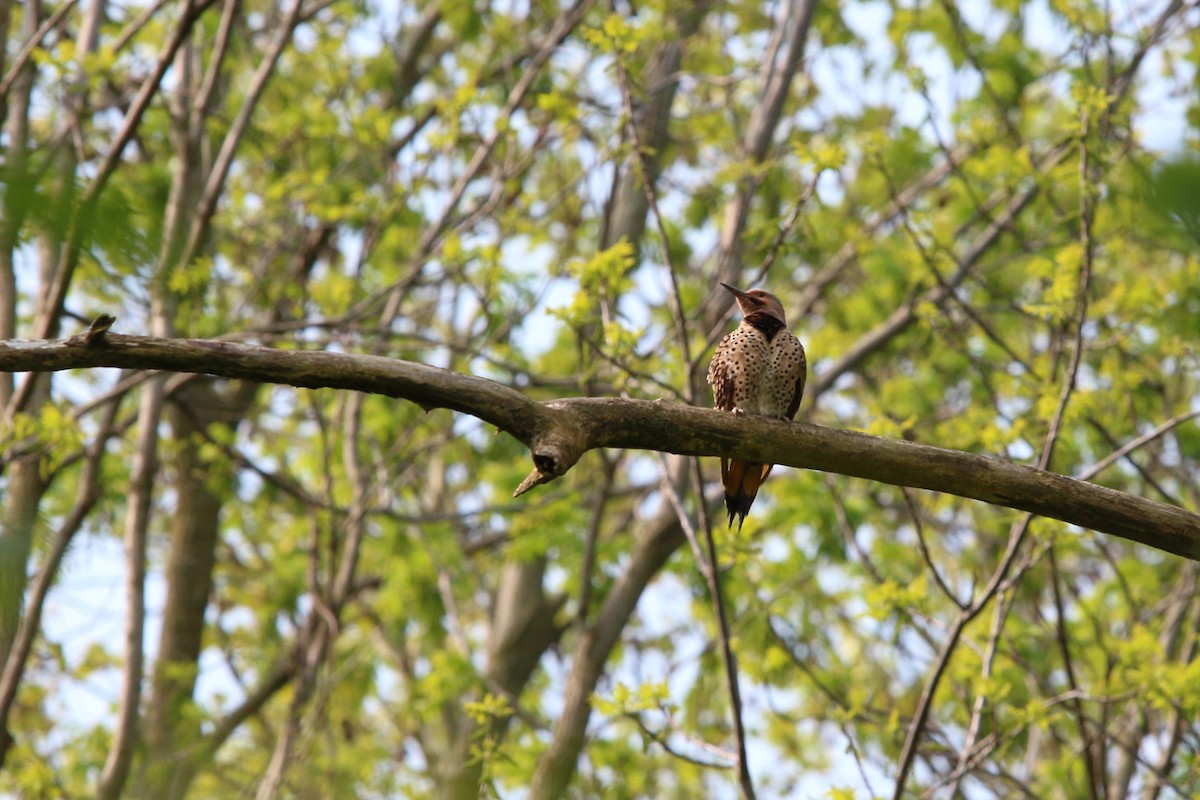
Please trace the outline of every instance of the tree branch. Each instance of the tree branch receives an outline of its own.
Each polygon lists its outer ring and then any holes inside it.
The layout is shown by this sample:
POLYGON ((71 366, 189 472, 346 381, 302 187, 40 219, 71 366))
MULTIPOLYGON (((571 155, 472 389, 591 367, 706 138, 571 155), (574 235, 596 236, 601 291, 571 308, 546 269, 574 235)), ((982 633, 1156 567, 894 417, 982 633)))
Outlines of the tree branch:
POLYGON ((64 340, 0 342, 0 372, 40 372, 101 367, 168 370, 313 388, 325 387, 367 392, 411 400, 425 408, 446 408, 475 416, 514 436, 530 448, 535 467, 519 491, 564 475, 585 451, 600 447, 644 449, 699 456, 725 456, 848 475, 895 485, 938 491, 1034 513, 1200 561, 1200 514, 1031 467, 981 455, 796 422, 730 414, 676 404, 616 398, 572 398, 538 402, 494 381, 415 363, 366 355, 278 350, 259 346, 207 340, 153 338, 109 333, 86 341, 83 335, 64 340))

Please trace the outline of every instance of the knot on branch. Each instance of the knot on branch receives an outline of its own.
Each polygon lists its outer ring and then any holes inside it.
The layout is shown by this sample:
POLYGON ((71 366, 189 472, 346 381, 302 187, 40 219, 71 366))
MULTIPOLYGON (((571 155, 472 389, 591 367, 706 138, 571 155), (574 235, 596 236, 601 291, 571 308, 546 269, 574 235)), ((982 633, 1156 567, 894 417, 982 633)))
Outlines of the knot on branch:
POLYGON ((587 428, 575 412, 555 403, 546 403, 546 407, 555 411, 550 425, 534 439, 530 446, 534 468, 514 492, 513 496, 518 497, 538 485, 551 481, 567 472, 588 448, 587 428))
POLYGON ((73 346, 81 345, 85 347, 91 347, 99 344, 116 320, 114 316, 106 314, 101 314, 91 323, 86 331, 71 337, 67 340, 66 344, 73 346))

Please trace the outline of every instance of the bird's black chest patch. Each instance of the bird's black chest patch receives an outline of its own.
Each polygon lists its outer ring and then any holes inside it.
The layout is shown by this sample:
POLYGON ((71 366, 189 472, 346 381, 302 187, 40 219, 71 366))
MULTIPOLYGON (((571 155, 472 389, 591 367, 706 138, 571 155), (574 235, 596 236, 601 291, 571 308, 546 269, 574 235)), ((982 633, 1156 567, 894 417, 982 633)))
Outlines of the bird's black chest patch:
POLYGON ((763 333, 768 343, 770 343, 778 332, 784 328, 784 323, 777 318, 763 313, 753 313, 744 318, 746 322, 763 333))

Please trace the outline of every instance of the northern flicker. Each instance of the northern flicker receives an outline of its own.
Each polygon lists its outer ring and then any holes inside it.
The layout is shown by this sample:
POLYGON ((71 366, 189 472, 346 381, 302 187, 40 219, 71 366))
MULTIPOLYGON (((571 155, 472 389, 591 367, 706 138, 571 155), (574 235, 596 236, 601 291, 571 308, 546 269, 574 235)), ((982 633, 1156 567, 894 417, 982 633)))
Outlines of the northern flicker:
MULTIPOLYGON (((741 325, 725 336, 717 347, 706 377, 713 391, 715 408, 737 414, 754 414, 791 420, 795 415, 802 396, 806 378, 806 358, 802 344, 787 328, 785 314, 781 303, 775 295, 760 289, 743 291, 722 282, 734 296, 743 315, 741 325)), ((740 529, 760 486, 774 466, 721 457, 721 472, 730 527, 737 516, 740 529)))

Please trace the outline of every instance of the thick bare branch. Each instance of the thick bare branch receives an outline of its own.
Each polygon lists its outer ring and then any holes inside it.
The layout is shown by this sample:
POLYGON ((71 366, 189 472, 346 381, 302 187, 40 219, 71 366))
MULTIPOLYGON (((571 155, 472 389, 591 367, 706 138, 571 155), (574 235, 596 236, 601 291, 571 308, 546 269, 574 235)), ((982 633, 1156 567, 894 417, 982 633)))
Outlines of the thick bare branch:
POLYGON ((626 568, 614 582, 599 609, 592 625, 580 633, 571 657, 574 666, 563 690, 563 711, 556 723, 550 744, 538 763, 531 782, 529 796, 533 800, 547 800, 563 797, 577 766, 578 758, 586 740, 586 728, 591 712, 591 697, 610 655, 649 581, 654 577, 684 540, 684 534, 673 508, 666 507, 636 540, 626 568))
POLYGON ((0 341, 0 371, 52 371, 80 368, 114 367, 192 372, 311 388, 341 388, 407 399, 428 409, 442 407, 469 414, 497 426, 530 447, 535 467, 526 484, 543 483, 565 474, 588 449, 608 447, 656 450, 686 455, 739 457, 758 462, 821 470, 898 485, 943 492, 1038 514, 1200 560, 1200 514, 1031 467, 977 454, 812 425, 730 414, 675 404, 615 398, 569 398, 540 403, 496 382, 415 363, 347 353, 282 351, 259 346, 202 340, 153 338, 110 333, 88 346, 80 336, 61 341, 0 341))
MULTIPOLYGON (((246 97, 223 141, 213 167, 208 176, 201 203, 188 233, 187 240, 180 258, 181 263, 187 264, 196 256, 203 236, 214 213, 235 155, 248 127, 250 119, 282 53, 290 41, 299 19, 302 4, 300 0, 295 0, 278 30, 267 54, 260 63, 251 80, 246 97)), ((213 68, 218 68, 216 59, 213 68)), ((219 53, 213 58, 220 59, 219 53)))
POLYGON ((117 725, 112 744, 100 778, 97 796, 106 800, 115 800, 123 793, 140 733, 140 705, 145 657, 144 645, 146 553, 152 498, 158 466, 158 445, 157 430, 163 408, 164 394, 162 381, 155 381, 143 387, 139 412, 138 441, 130 482, 130 495, 126 513, 125 548, 126 576, 125 661, 122 673, 122 688, 117 725))

